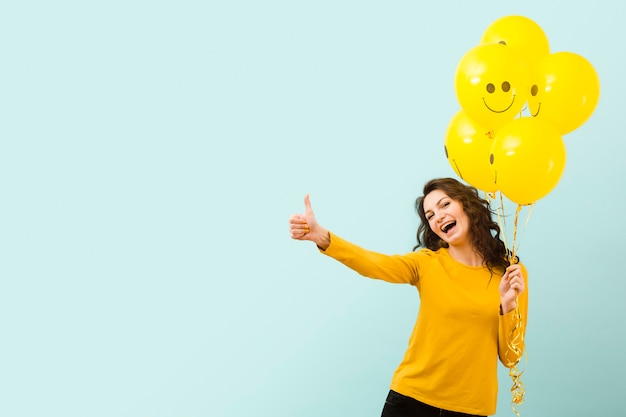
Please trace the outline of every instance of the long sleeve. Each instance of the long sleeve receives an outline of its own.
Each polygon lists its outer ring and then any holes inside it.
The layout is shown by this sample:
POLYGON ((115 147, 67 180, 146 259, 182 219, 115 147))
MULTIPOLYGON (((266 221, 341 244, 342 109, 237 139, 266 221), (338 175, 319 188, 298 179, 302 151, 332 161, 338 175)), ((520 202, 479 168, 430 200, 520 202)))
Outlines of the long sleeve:
MULTIPOLYGON (((500 298, 498 281, 495 274, 485 266, 472 266, 463 264, 453 259, 446 248, 433 251, 426 249, 401 255, 386 255, 361 248, 331 233, 329 246, 321 252, 337 260, 363 276, 379 279, 394 283, 408 283, 416 286, 419 293, 419 313, 404 357, 395 372, 391 382, 390 389, 438 408, 474 415, 494 415, 496 409, 498 388, 497 375, 498 355, 507 364, 520 357, 508 348, 508 340, 515 326, 514 311, 500 317, 498 310, 500 298)), ((523 318, 522 326, 515 330, 515 335, 523 336, 527 311, 527 296, 525 291, 519 298, 520 312, 523 318)))
POLYGON ((517 308, 499 317, 498 344, 498 353, 500 360, 505 366, 510 368, 518 363, 522 356, 525 346, 525 337, 528 313, 528 277, 526 269, 522 265, 522 270, 525 282, 526 290, 518 297, 519 311, 519 317, 517 314, 517 308))
POLYGON ((420 252, 414 252, 403 255, 387 255, 367 250, 347 241, 330 232, 330 244, 325 251, 320 249, 321 252, 337 260, 362 275, 366 277, 382 280, 393 283, 405 283, 417 285, 419 273, 416 259, 420 252))

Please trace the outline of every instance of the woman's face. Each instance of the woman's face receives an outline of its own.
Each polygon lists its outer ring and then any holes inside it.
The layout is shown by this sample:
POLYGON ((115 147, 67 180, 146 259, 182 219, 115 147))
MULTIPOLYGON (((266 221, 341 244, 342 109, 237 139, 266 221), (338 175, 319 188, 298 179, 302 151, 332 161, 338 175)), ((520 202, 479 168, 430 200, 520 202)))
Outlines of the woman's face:
POLYGON ((469 235, 470 225, 469 218, 465 212, 460 202, 449 197, 446 193, 438 189, 432 191, 426 195, 423 201, 425 216, 432 231, 451 246, 463 245, 469 243, 469 235))

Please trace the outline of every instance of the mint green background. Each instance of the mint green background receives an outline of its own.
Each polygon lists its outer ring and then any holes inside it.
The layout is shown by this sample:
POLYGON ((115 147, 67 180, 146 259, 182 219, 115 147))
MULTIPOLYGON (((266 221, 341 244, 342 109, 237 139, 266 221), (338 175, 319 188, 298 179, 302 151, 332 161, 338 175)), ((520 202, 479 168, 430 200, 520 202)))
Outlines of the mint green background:
MULTIPOLYGON (((596 67, 603 88, 594 116, 566 137, 567 167, 558 187, 537 203, 519 237, 520 254, 530 273, 530 312, 523 417, 622 415, 624 391, 624 234, 625 141, 623 135, 626 62, 624 51, 626 6, 616 1, 314 1, 58 1, 5 2, 0 10, 1 81, 0 96, 0 180, 2 195, 0 241, 0 415, 7 417, 55 416, 72 417, 236 417, 251 416, 312 417, 379 416, 392 373, 403 355, 418 306, 415 289, 368 280, 316 252, 313 244, 292 241, 288 235, 288 215, 303 210, 302 197, 309 192, 320 223, 368 249, 399 254, 412 250, 417 222, 412 205, 426 179, 454 175, 443 154, 443 133, 458 107, 452 82, 456 64, 493 20, 513 13, 529 16, 544 28, 553 51, 572 51, 585 57, 596 67)), ((498 416, 511 416, 508 375, 502 369, 498 416)))

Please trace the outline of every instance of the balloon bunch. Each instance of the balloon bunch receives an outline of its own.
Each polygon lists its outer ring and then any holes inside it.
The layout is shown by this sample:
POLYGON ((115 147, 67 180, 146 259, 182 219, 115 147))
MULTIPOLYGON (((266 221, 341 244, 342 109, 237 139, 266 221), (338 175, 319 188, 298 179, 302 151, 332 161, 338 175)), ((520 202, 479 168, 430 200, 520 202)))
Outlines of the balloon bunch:
MULTIPOLYGON (((570 52, 551 53, 546 35, 540 26, 530 19, 522 16, 507 16, 496 20, 485 30, 479 44, 468 51, 458 63, 455 78, 456 95, 461 108, 452 118, 448 126, 445 139, 445 152, 450 165, 460 178, 484 192, 490 202, 495 201, 496 193, 500 192, 500 208, 496 212, 501 222, 505 211, 502 195, 517 204, 512 247, 508 246, 511 262, 515 262, 518 215, 522 206, 530 206, 551 192, 559 181, 565 168, 566 154, 563 136, 581 126, 592 115, 599 99, 600 82, 594 68, 583 56, 570 52)), ((524 389, 517 366, 518 362, 508 364, 512 380, 513 410, 519 417, 517 406, 523 402, 524 389)), ((521 355, 524 344, 523 338, 513 337, 513 330, 509 348, 521 355)), ((515 314, 515 328, 522 326, 522 318, 517 307, 515 314)))
POLYGON ((470 184, 488 193, 499 191, 518 205, 531 205, 551 192, 559 181, 565 167, 566 151, 562 136, 581 126, 593 113, 599 98, 599 79, 593 67, 583 56, 570 52, 551 53, 546 35, 540 26, 530 19, 522 16, 507 16, 496 20, 485 30, 479 44, 468 51, 458 63, 455 78, 455 91, 461 108, 449 122, 445 139, 445 148, 447 159, 457 175, 470 184))

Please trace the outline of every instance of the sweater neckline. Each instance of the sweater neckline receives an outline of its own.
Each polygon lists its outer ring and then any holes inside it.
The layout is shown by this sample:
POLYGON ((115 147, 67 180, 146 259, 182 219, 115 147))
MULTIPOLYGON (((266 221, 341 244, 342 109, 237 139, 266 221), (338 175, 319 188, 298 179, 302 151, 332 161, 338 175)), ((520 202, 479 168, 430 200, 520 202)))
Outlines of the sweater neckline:
POLYGON ((456 259, 450 254, 449 249, 450 248, 440 248, 440 250, 443 250, 445 255, 446 256, 453 262, 458 265, 463 267, 466 268, 474 270, 480 270, 484 268, 485 268, 485 264, 476 266, 466 264, 456 259))

